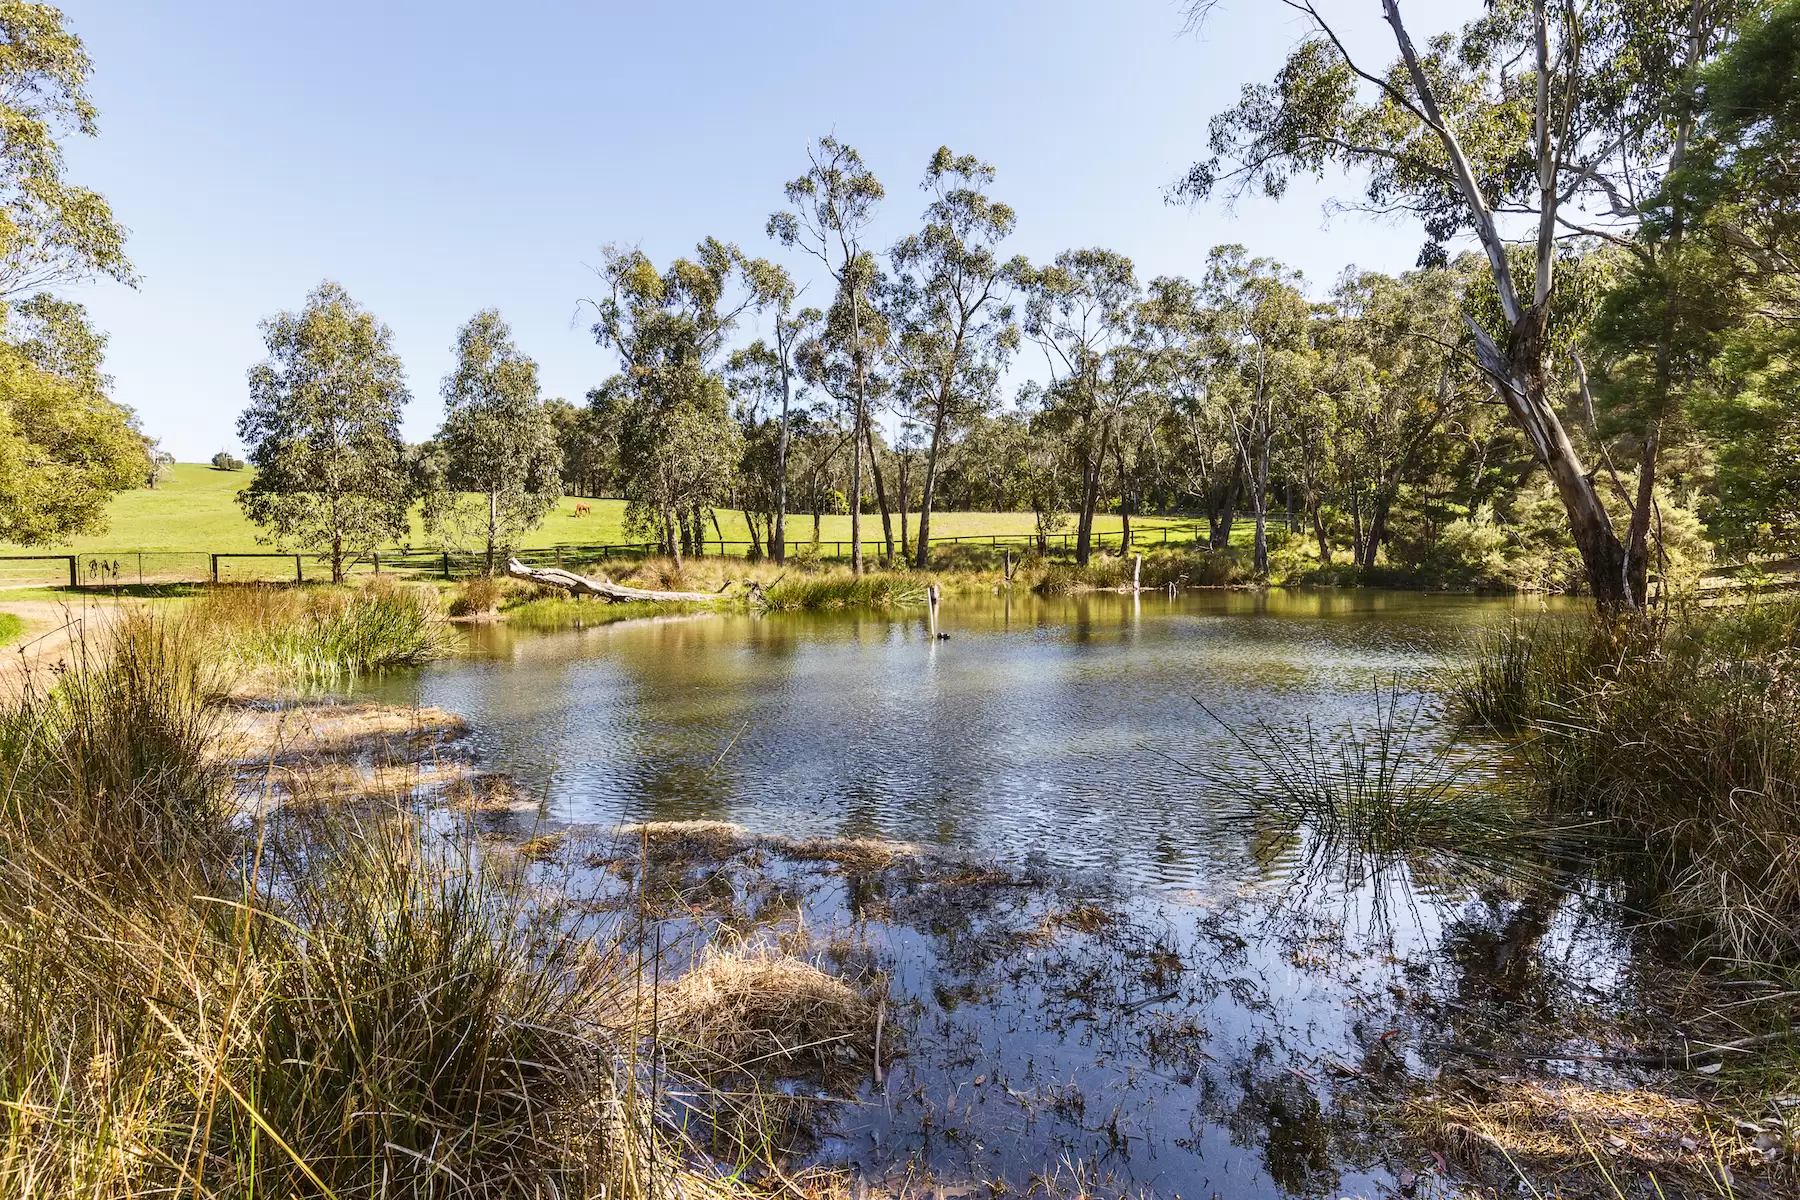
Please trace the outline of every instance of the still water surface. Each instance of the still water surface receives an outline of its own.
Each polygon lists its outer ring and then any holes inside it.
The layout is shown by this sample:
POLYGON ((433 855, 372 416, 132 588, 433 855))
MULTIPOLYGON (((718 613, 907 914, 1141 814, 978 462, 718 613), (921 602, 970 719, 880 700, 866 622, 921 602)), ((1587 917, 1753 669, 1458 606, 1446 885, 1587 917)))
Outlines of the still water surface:
POLYGON ((1231 730, 1334 730, 1372 718, 1377 685, 1419 686, 1459 655, 1476 628, 1545 611, 1546 601, 1378 592, 1207 593, 1183 595, 951 595, 943 605, 944 641, 930 637, 923 612, 704 617, 634 622, 552 633, 478 628, 473 655, 380 683, 375 699, 442 706, 470 720, 483 758, 530 785, 554 820, 590 824, 677 819, 736 821, 756 833, 865 835, 944 845, 984 857, 1108 871, 1140 885, 1191 885, 1216 872, 1221 823, 1237 802, 1230 782, 1244 755, 1231 730))

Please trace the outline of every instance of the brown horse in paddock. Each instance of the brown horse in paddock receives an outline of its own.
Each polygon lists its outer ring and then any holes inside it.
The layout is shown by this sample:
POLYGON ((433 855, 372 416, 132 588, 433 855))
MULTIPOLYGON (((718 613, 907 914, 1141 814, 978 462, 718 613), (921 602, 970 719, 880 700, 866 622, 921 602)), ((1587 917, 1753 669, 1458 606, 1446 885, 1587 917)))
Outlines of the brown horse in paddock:
POLYGON ((591 515, 592 510, 592 506, 587 503, 576 503, 573 514, 576 518, 591 515))

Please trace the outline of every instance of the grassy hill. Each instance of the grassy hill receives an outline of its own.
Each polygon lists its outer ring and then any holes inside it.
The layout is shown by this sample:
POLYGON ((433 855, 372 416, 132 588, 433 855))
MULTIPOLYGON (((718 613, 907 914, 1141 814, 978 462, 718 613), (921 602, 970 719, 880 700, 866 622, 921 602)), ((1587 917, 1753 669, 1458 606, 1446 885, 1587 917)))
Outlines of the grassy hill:
MULTIPOLYGON (((103 534, 75 539, 70 545, 41 551, 104 554, 144 551, 224 553, 267 549, 256 542, 257 529, 246 520, 234 497, 252 478, 251 471, 219 471, 205 464, 176 464, 158 487, 121 493, 109 504, 107 529, 103 534)), ((525 548, 625 543, 630 540, 623 527, 625 502, 614 500, 579 501, 567 497, 525 541, 525 548), (587 503, 593 508, 589 516, 575 516, 576 503, 587 503)), ((1035 528, 1032 513, 934 512, 931 531, 934 539, 953 535, 1028 534, 1035 528)), ((746 541, 749 533, 740 512, 719 509, 719 525, 727 540, 746 541)), ((820 535, 825 542, 849 539, 849 516, 824 516, 820 535)), ((811 538, 812 522, 809 514, 790 515, 789 544, 803 544, 811 538)), ((880 516, 864 516, 864 539, 881 537, 880 516)), ((1118 516, 1098 516, 1096 530, 1116 533, 1121 525, 1118 516)), ((415 518, 411 544, 421 547, 433 545, 415 518)), ((1136 522, 1141 530, 1165 523, 1152 517, 1136 522)))

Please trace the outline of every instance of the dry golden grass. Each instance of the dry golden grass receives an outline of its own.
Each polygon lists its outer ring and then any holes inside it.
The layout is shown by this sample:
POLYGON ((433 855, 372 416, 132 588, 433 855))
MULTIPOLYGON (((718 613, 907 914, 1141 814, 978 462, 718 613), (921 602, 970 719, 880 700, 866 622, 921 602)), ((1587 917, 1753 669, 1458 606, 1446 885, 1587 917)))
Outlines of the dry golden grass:
POLYGON ((866 837, 815 837, 802 839, 782 838, 765 838, 762 843, 772 852, 792 861, 830 863, 847 870, 860 871, 884 870, 903 860, 921 857, 921 848, 913 844, 866 837))
POLYGON ((696 966, 664 991, 659 1016, 659 1039, 674 1052, 705 1063, 728 1063, 736 1069, 776 1073, 797 1069, 833 1074, 850 1063, 865 1071, 874 1061, 879 1000, 799 957, 760 946, 727 951, 710 946, 696 966))
POLYGON ((1767 1156, 1744 1129, 1698 1102, 1642 1089, 1605 1090, 1576 1082, 1495 1080, 1484 1098, 1430 1093, 1407 1100, 1398 1113, 1403 1130, 1462 1166, 1488 1177, 1554 1181, 1562 1194, 1635 1194, 1627 1185, 1653 1176, 1668 1194, 1731 1194, 1721 1163, 1731 1171, 1765 1167, 1767 1156))

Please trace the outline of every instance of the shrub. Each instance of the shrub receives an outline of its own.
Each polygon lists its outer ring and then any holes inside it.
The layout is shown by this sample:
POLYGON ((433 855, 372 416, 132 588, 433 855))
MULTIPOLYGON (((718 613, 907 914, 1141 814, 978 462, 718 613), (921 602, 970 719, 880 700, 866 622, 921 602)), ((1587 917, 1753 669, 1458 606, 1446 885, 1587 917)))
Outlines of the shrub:
POLYGON ((498 609, 506 593, 506 588, 503 582, 491 576, 479 575, 465 581, 458 595, 451 603, 448 610, 450 616, 478 616, 490 614, 498 609))
POLYGON ((214 455, 210 460, 212 468, 222 471, 234 472, 243 470, 246 465, 244 461, 223 450, 214 455))

